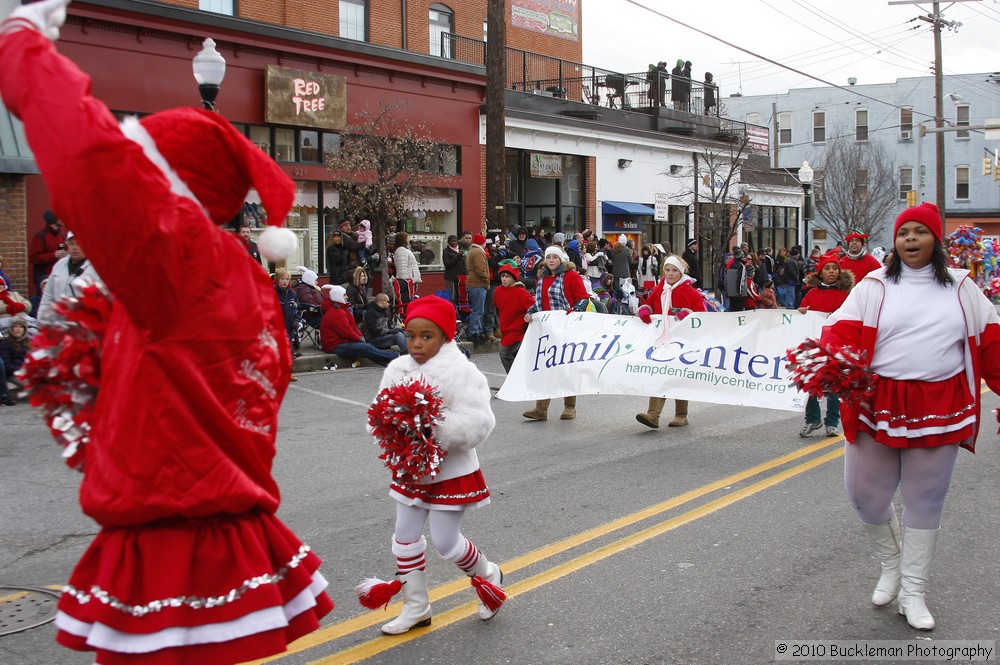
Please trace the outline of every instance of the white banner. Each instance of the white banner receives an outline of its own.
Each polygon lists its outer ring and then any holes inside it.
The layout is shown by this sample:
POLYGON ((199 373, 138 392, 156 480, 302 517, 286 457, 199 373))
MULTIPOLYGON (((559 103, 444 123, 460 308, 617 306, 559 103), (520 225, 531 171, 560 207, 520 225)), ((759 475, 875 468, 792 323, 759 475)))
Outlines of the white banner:
POLYGON ((695 313, 679 322, 670 316, 669 343, 656 349, 663 317, 654 317, 652 324, 645 324, 636 317, 591 313, 542 312, 534 314, 513 366, 497 397, 511 402, 590 394, 619 394, 663 397, 703 402, 802 411, 807 397, 788 383, 785 352, 809 336, 819 336, 826 314, 811 312, 803 315, 793 310, 758 310, 745 312, 695 313))

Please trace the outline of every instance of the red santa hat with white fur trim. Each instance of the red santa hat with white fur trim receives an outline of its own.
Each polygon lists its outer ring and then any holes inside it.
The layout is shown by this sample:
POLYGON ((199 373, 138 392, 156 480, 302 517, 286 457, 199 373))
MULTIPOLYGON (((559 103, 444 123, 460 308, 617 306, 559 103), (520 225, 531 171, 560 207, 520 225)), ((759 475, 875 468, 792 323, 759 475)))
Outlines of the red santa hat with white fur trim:
POLYGON ((155 113, 138 120, 134 117, 126 118, 122 125, 122 132, 130 139, 141 145, 146 155, 167 177, 175 194, 187 197, 199 203, 209 218, 218 225, 228 224, 240 210, 251 187, 255 188, 267 213, 268 227, 258 238, 258 248, 269 261, 286 260, 297 248, 297 239, 294 232, 282 226, 294 200, 295 185, 275 162, 247 139, 219 114, 197 108, 176 108, 155 113))

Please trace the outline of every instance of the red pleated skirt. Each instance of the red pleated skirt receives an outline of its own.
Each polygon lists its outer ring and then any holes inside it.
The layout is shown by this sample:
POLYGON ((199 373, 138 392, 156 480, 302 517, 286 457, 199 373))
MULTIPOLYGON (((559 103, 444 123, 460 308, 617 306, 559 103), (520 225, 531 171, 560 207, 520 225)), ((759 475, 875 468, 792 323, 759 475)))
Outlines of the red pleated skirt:
POLYGON ((410 485, 393 482, 390 485, 390 496, 395 500, 406 505, 410 505, 433 510, 465 510, 487 505, 490 501, 490 494, 481 471, 477 470, 469 474, 435 483, 410 485))
POLYGON ((260 658, 285 651, 289 642, 319 627, 319 620, 334 608, 325 591, 327 582, 319 572, 320 559, 274 515, 256 510, 242 514, 173 520, 138 526, 103 528, 76 567, 58 605, 57 641, 70 648, 97 652, 96 662, 105 665, 185 665, 193 663, 224 665, 260 658))
POLYGON ((950 378, 934 382, 879 378, 870 410, 859 409, 859 430, 867 433, 880 443, 894 448, 919 448, 961 443, 973 438, 978 414, 976 400, 970 390, 965 374, 960 373, 950 378))

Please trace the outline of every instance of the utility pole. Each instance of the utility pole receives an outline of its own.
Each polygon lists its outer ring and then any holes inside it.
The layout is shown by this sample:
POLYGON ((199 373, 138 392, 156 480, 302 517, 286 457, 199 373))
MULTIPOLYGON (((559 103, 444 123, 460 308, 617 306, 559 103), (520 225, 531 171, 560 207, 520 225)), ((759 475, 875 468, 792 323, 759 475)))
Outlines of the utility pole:
MULTIPOLYGON (((943 228, 945 227, 946 209, 946 192, 945 188, 946 178, 944 135, 941 131, 944 127, 943 80, 943 59, 941 41, 941 32, 943 27, 957 31, 962 23, 945 21, 940 13, 940 3, 936 1, 932 3, 932 14, 916 17, 931 24, 933 32, 935 89, 935 127, 937 131, 935 137, 936 167, 936 203, 939 209, 943 228)), ((917 4, 924 4, 919 0, 892 0, 888 5, 917 4)), ((976 2, 980 0, 950 0, 954 2, 976 2)), ((917 131, 925 130, 921 124, 917 131)), ((917 167, 919 178, 920 163, 917 167)))
POLYGON ((485 214, 487 231, 490 227, 506 229, 507 223, 504 205, 506 196, 505 115, 506 61, 506 29, 505 0, 488 0, 487 10, 486 79, 486 202, 485 214))

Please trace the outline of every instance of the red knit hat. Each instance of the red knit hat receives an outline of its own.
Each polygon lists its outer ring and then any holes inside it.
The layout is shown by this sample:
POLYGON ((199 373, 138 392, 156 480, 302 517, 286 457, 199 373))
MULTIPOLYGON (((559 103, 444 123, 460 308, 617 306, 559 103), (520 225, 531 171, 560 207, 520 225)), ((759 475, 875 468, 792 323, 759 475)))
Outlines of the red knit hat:
POLYGON ((404 325, 409 323, 412 319, 421 318, 431 321, 441 329, 449 341, 455 337, 457 320, 455 308, 451 302, 437 296, 425 296, 415 299, 408 305, 404 325))
POLYGON ((502 264, 499 269, 499 273, 509 273, 514 277, 515 281, 520 278, 518 268, 512 265, 508 264, 502 264))
POLYGON ((480 246, 485 245, 486 239, 484 235, 480 234, 474 234, 472 243, 480 246))
POLYGON ((897 218, 894 225, 893 236, 897 234, 900 227, 905 223, 911 221, 919 222, 928 228, 941 244, 943 234, 939 208, 934 204, 929 202, 925 202, 920 205, 905 209, 897 218))
POLYGON ((282 260, 291 255, 298 243, 294 233, 282 228, 295 197, 295 185, 275 162, 246 138, 221 115, 201 109, 182 107, 151 114, 139 120, 128 118, 122 124, 123 133, 141 146, 149 159, 158 166, 170 182, 172 191, 197 201, 211 220, 218 225, 228 224, 240 210, 251 187, 256 189, 267 213, 269 227, 259 240, 260 251, 270 260, 282 260))
POLYGON ((829 263, 833 263, 840 266, 839 253, 835 250, 821 256, 818 260, 816 268, 817 272, 821 272, 824 266, 829 263))

